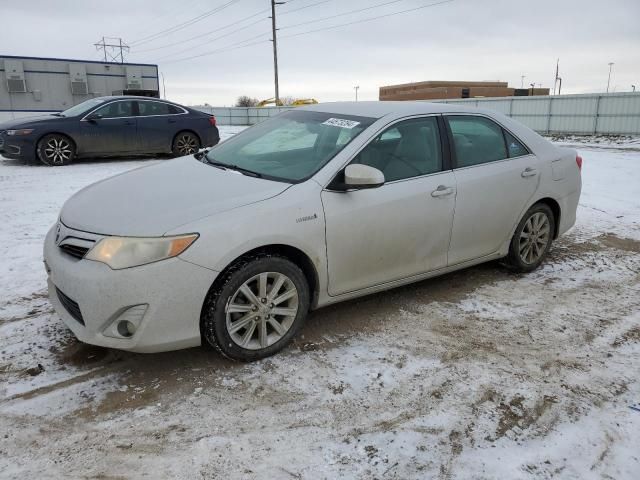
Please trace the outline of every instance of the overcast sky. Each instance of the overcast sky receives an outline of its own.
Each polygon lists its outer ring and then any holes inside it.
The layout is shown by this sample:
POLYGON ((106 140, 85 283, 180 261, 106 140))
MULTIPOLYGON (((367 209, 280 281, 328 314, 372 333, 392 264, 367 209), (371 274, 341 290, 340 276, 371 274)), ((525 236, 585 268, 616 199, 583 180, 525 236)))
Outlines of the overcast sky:
MULTIPOLYGON (((502 80, 514 86, 533 83, 552 88, 556 61, 559 57, 564 93, 600 92, 606 90, 609 62, 614 62, 611 91, 630 91, 633 83, 640 89, 640 0, 547 0, 529 1, 505 0, 455 0, 417 10, 438 0, 291 0, 278 7, 280 87, 281 96, 312 97, 322 101, 352 100, 355 84, 360 86, 359 99, 377 100, 379 86, 425 80, 502 80), (296 36, 292 35, 411 9, 415 10, 362 23, 296 36), (316 20, 384 3, 388 5, 321 21, 316 20)), ((120 37, 132 46, 126 61, 158 64, 166 80, 166 98, 186 104, 232 105, 239 94, 263 99, 273 96, 273 57, 270 37, 269 0, 30 0, 26 2, 0 0, 0 54, 98 60, 102 55, 92 45, 103 36, 120 37), (216 12, 181 29, 169 30, 217 8, 216 12), (243 48, 229 49, 242 43, 259 43, 243 48), (218 52, 192 59, 186 59, 213 50, 218 52)))

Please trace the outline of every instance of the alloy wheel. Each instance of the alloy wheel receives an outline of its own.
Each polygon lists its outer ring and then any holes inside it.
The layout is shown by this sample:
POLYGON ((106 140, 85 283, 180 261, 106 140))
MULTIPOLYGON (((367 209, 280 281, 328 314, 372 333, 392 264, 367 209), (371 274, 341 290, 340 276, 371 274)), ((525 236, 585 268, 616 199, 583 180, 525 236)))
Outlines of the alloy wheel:
POLYGON ((178 151, 181 155, 189 155, 197 152, 198 148, 198 144, 197 139, 192 136, 188 134, 184 134, 177 139, 176 144, 178 151))
POLYGON ((545 213, 540 212, 536 212, 529 217, 524 226, 520 235, 519 242, 519 250, 520 259, 526 264, 530 265, 536 263, 543 255, 548 245, 550 239, 551 231, 549 219, 545 213))
POLYGON ((264 272, 254 276, 242 284, 230 298, 225 307, 226 323, 227 330, 233 342, 244 349, 257 350, 265 348, 272 345, 285 336, 292 326, 298 313, 299 304, 298 291, 290 278, 280 272, 264 272))
POLYGON ((53 137, 48 140, 44 148, 44 154, 48 162, 49 163, 55 165, 62 165, 70 160, 73 152, 71 144, 65 139, 61 137, 53 137))

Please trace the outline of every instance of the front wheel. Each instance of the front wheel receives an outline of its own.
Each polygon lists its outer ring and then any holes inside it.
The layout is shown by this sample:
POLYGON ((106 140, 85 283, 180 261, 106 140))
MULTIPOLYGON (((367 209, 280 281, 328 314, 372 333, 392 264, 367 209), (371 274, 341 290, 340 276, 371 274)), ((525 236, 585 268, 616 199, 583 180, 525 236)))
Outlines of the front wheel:
POLYGON ((60 134, 50 134, 45 136, 37 143, 37 154, 42 163, 51 166, 62 166, 70 164, 74 160, 76 153, 75 145, 73 143, 68 137, 60 134))
POLYGON ((199 151, 201 146, 199 138, 193 133, 186 131, 177 134, 173 142, 172 148, 172 152, 174 156, 184 156, 191 155, 199 151))
POLYGON ((552 242, 555 229, 555 218, 553 213, 549 207, 545 204, 540 203, 533 206, 526 212, 515 231, 510 246, 509 253, 506 260, 508 265, 518 271, 525 272, 531 271, 538 267, 544 260, 550 248, 552 242))
POLYGON ((284 257, 265 255, 249 260, 241 260, 228 270, 219 283, 218 287, 209 292, 203 311, 202 324, 202 333, 206 340, 224 355, 234 360, 245 361, 256 360, 270 356, 283 349, 300 329, 307 315, 309 304, 309 288, 305 276, 299 267, 284 257))

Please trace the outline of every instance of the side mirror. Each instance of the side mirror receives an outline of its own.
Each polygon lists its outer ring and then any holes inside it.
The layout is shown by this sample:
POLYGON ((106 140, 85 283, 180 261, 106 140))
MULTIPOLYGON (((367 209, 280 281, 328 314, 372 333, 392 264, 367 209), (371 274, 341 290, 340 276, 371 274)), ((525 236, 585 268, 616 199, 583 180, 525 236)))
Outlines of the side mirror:
POLYGON ((93 122, 102 118, 102 115, 93 113, 86 117, 86 120, 93 122))
POLYGON ((376 188, 382 186, 385 182, 385 178, 383 172, 371 166, 360 164, 350 164, 345 168, 344 175, 344 183, 347 188, 363 189, 366 188, 376 188))

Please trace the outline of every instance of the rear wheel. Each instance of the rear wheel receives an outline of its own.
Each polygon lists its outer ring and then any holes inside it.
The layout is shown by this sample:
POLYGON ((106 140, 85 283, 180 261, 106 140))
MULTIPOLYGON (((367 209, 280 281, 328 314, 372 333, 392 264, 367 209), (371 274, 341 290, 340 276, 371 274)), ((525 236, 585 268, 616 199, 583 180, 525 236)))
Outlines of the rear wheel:
POLYGON ((555 229, 555 218, 551 209, 546 204, 540 203, 533 206, 526 212, 515 231, 510 246, 509 253, 506 260, 508 265, 518 271, 525 272, 531 271, 538 267, 544 260, 550 248, 552 242, 555 229))
POLYGON ((309 306, 309 288, 305 277, 300 268, 286 258, 274 256, 263 256, 249 260, 241 260, 228 270, 217 287, 209 293, 203 310, 202 333, 206 340, 223 354, 232 359, 242 361, 251 361, 271 356, 284 348, 299 330, 304 322, 309 306))
POLYGON ((45 136, 37 143, 37 154, 42 163, 51 166, 62 166, 70 164, 74 160, 76 153, 75 145, 73 143, 68 137, 60 134, 50 134, 45 136))
POLYGON ((199 138, 193 133, 186 131, 178 133, 174 139, 172 147, 172 151, 175 156, 184 156, 191 155, 199 151, 201 146, 199 138))

